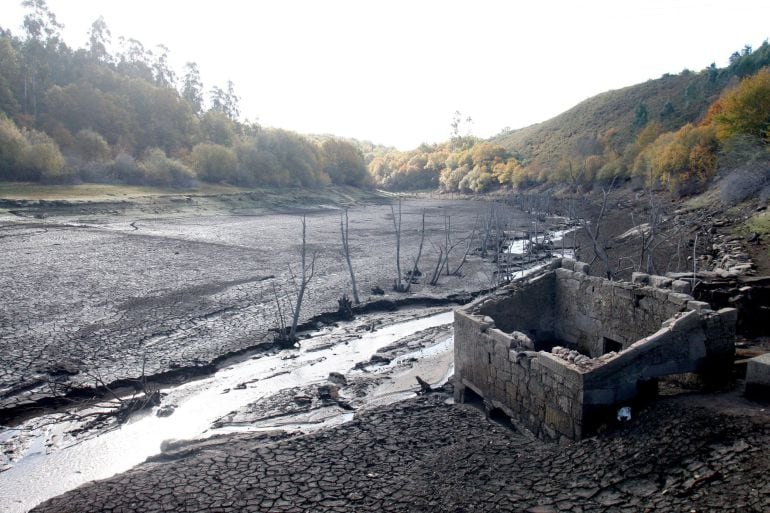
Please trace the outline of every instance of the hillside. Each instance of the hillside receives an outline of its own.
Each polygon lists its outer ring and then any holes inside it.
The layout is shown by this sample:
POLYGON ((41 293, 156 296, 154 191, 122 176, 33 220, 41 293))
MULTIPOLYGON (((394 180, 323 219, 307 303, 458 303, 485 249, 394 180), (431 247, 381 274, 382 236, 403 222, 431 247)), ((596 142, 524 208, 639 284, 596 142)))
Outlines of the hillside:
POLYGON ((707 71, 699 73, 686 72, 678 75, 668 75, 644 83, 602 93, 588 99, 552 119, 493 137, 490 141, 518 154, 523 161, 531 165, 557 165, 560 160, 592 149, 588 143, 613 130, 613 144, 620 147, 632 142, 642 127, 635 123, 637 109, 641 106, 646 109, 648 120, 658 119, 665 130, 676 129, 688 122, 695 122, 704 116, 710 103, 716 99, 728 80, 726 73, 719 80, 709 81, 707 71))
POLYGON ((751 75, 770 63, 770 46, 766 41, 755 51, 748 47, 732 54, 729 67, 719 69, 712 65, 699 72, 685 70, 676 75, 669 74, 621 89, 604 92, 588 99, 552 119, 520 129, 497 135, 490 140, 518 156, 525 165, 537 168, 556 168, 562 161, 601 153, 601 143, 610 146, 617 154, 633 142, 649 122, 658 122, 662 132, 674 131, 689 123, 697 124, 703 120, 710 106, 726 88, 737 84, 741 78, 751 75))
POLYGON ((66 184, 89 182, 184 188, 196 188, 201 181, 248 187, 318 186, 328 184, 366 186, 370 184, 364 157, 357 144, 330 137, 316 141, 287 130, 264 128, 240 117, 239 97, 232 81, 205 89, 197 64, 189 61, 180 77, 169 66, 168 50, 163 44, 150 49, 135 39, 119 37, 120 44, 111 52, 111 33, 102 17, 92 23, 85 48, 70 48, 61 37, 62 26, 43 0, 23 3, 27 10, 20 35, 0 27, 0 180, 66 184))

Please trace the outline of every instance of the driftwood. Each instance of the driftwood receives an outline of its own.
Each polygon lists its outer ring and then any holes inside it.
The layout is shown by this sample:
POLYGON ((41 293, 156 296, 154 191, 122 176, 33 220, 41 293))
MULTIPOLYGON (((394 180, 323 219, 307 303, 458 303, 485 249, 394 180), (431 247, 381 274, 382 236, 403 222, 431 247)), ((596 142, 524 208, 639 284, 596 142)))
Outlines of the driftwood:
POLYGON ((428 383, 418 376, 416 376, 416 379, 421 388, 421 389, 418 393, 418 395, 423 395, 428 394, 434 391, 433 387, 428 383))

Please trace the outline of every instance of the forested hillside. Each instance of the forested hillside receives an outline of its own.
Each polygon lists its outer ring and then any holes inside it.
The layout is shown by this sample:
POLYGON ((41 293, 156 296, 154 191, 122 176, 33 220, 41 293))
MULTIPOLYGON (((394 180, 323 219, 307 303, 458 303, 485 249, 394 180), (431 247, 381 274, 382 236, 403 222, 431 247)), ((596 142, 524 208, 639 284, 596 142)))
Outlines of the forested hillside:
MULTIPOLYGON (((545 183, 556 183, 583 186, 620 179, 666 187, 678 195, 699 191, 721 170, 728 172, 740 168, 749 173, 756 167, 767 169, 770 113, 770 46, 766 41, 754 52, 749 46, 733 54, 728 67, 719 70, 714 64, 698 72, 687 70, 619 90, 602 93, 585 101, 551 120, 519 130, 504 132, 485 142, 457 132, 458 118, 452 126, 453 135, 447 143, 424 146, 409 152, 385 152, 370 160, 369 169, 378 185, 398 190, 442 187, 446 191, 482 192, 501 187, 524 187, 545 183)), ((755 177, 754 183, 769 181, 755 177)))
POLYGON ((162 46, 148 49, 135 39, 119 38, 119 52, 109 53, 112 34, 102 17, 92 23, 86 48, 72 49, 61 39, 61 26, 43 0, 24 0, 27 11, 20 36, 0 26, 0 179, 60 183, 84 181, 191 187, 199 180, 250 186, 309 186, 333 182, 363 186, 371 184, 362 153, 356 144, 331 137, 310 139, 286 130, 261 128, 258 124, 239 120, 239 100, 233 82, 204 89, 197 64, 189 62, 179 78, 168 64, 168 49, 162 46))

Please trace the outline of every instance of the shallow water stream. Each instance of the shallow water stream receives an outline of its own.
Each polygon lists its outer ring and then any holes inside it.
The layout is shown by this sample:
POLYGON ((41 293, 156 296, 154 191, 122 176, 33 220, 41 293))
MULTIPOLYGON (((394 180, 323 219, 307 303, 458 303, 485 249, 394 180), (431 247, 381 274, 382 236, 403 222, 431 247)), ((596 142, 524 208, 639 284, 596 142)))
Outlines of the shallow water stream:
MULTIPOLYGON (((154 412, 138 416, 116 429, 86 438, 75 438, 67 433, 78 425, 55 416, 39 417, 15 430, 0 432, 0 444, 13 442, 20 452, 9 469, 0 473, 0 511, 4 513, 24 512, 45 500, 92 480, 102 479, 126 470, 159 452, 163 440, 200 438, 235 429, 299 429, 306 431, 337 424, 352 418, 352 414, 338 408, 323 408, 300 420, 262 423, 248 426, 227 426, 223 429, 212 429, 212 424, 225 415, 255 402, 291 388, 326 382, 331 371, 349 375, 362 372, 351 371, 357 363, 368 361, 378 350, 414 333, 450 324, 453 318, 451 310, 382 326, 374 331, 350 330, 356 326, 363 327, 373 319, 363 317, 351 325, 323 330, 301 343, 301 348, 255 358, 226 367, 210 377, 165 390, 164 405, 177 405, 170 417, 157 417, 154 412)), ((452 374, 452 340, 445 330, 444 336, 428 347, 417 347, 395 358, 390 364, 373 370, 372 375, 390 372, 390 377, 364 400, 365 406, 392 402, 413 394, 416 387, 414 376, 419 375, 436 385, 452 374)))

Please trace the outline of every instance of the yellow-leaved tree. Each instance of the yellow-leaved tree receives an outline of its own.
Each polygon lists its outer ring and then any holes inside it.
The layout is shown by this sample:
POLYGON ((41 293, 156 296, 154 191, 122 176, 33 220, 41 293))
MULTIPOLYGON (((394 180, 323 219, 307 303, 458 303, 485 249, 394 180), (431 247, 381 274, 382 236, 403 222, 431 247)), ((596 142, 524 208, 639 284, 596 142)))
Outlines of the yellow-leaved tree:
POLYGON ((766 143, 770 142, 770 69, 764 68, 756 74, 745 79, 737 86, 727 91, 712 107, 708 116, 713 122, 716 128, 716 134, 721 142, 737 135, 748 135, 756 137, 766 143))

